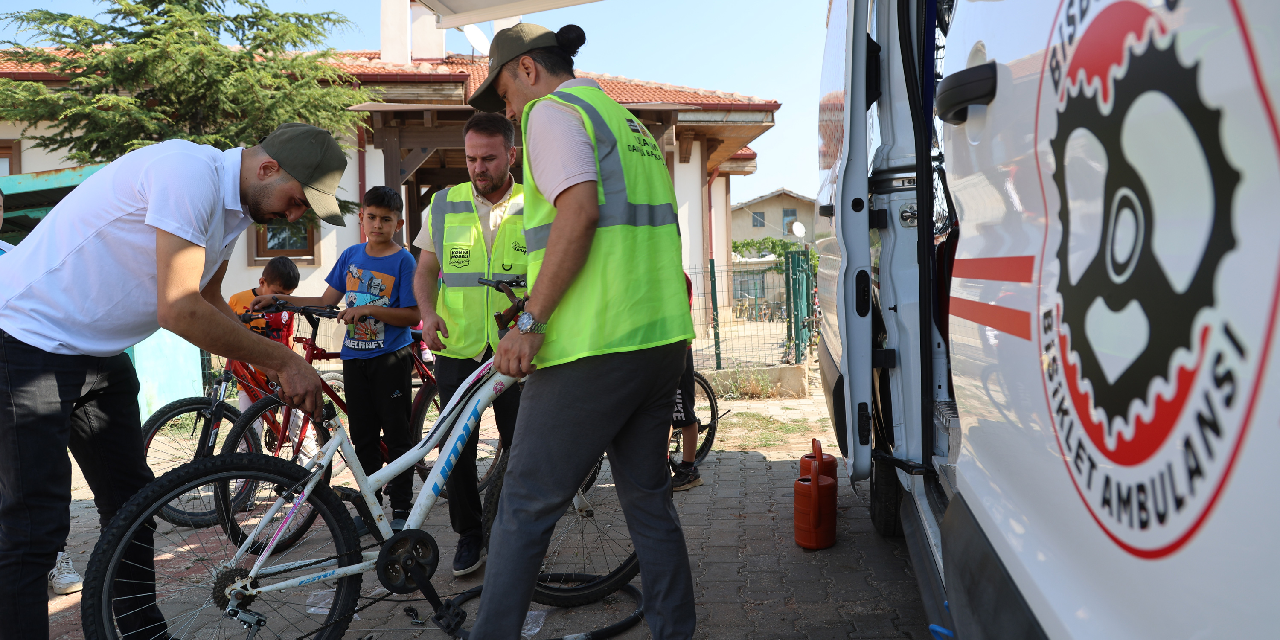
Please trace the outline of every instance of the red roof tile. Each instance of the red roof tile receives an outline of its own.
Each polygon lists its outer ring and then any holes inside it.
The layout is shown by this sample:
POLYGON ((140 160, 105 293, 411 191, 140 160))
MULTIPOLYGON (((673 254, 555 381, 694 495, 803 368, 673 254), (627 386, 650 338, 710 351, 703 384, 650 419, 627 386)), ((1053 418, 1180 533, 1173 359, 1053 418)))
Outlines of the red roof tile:
POLYGON ((756 159, 757 155, 755 151, 746 146, 744 146, 730 157, 730 159, 739 160, 745 160, 756 159))
MULTIPOLYGON (((486 57, 454 54, 442 60, 430 59, 417 59, 406 65, 389 63, 379 60, 379 51, 336 51, 330 60, 335 66, 365 82, 466 82, 466 96, 470 96, 488 74, 488 62, 486 57)), ((776 101, 733 93, 673 85, 581 71, 576 71, 578 76, 597 80, 605 92, 620 103, 668 102, 692 105, 715 110, 777 110, 781 105, 776 101)), ((40 65, 24 65, 0 59, 0 77, 28 80, 56 80, 59 76, 49 73, 40 65)))

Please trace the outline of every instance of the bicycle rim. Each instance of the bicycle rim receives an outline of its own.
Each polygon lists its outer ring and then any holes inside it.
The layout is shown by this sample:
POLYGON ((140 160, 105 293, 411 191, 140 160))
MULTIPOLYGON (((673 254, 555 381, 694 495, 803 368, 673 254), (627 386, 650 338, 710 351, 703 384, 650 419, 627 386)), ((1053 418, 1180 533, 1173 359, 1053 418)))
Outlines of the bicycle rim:
MULTIPOLYGON (((243 637, 245 632, 238 621, 226 617, 227 589, 238 576, 245 576, 259 557, 249 553, 233 564, 238 545, 228 537, 224 526, 190 530, 160 524, 150 536, 153 519, 170 499, 201 486, 232 483, 255 486, 254 504, 263 506, 228 516, 250 531, 264 510, 277 499, 277 487, 299 487, 308 474, 301 468, 284 461, 257 455, 236 454, 205 459, 179 468, 143 489, 126 505, 101 538, 89 566, 82 613, 86 618, 85 630, 95 637, 160 638, 165 630, 174 638, 243 637), (163 614, 164 627, 157 622, 156 613, 163 614), (148 575, 148 565, 154 566, 154 577, 148 575), (154 589, 154 607, 147 592, 154 589), (147 545, 148 536, 154 539, 154 547, 147 545)), ((261 637, 340 638, 349 623, 359 592, 361 576, 357 574, 329 582, 317 582, 300 588, 254 595, 244 607, 266 617, 261 637)), ((316 515, 316 525, 295 546, 266 560, 259 584, 270 584, 330 570, 316 566, 328 560, 344 567, 360 561, 354 525, 338 499, 326 486, 318 485, 306 501, 316 515), (296 561, 310 564, 276 575, 267 575, 275 568, 296 561)), ((275 527, 269 527, 260 535, 266 539, 275 534, 275 527)))
POLYGON ((579 606, 595 602, 622 587, 639 573, 639 565, 622 510, 607 457, 603 457, 588 476, 579 492, 590 509, 579 509, 575 503, 570 503, 554 530, 533 595, 534 602, 551 606, 579 606))
MULTIPOLYGON (((178 466, 195 460, 201 434, 212 417, 214 401, 207 397, 193 397, 172 402, 154 413, 143 426, 147 464, 158 477, 178 466)), ((217 517, 205 495, 191 493, 175 497, 157 516, 174 525, 199 528, 216 524, 217 517)), ((239 411, 223 401, 221 405, 222 416, 218 426, 215 443, 208 453, 212 455, 226 448, 233 426, 240 416, 239 411)), ((254 442, 242 438, 234 449, 238 452, 247 453, 261 452, 254 442)))

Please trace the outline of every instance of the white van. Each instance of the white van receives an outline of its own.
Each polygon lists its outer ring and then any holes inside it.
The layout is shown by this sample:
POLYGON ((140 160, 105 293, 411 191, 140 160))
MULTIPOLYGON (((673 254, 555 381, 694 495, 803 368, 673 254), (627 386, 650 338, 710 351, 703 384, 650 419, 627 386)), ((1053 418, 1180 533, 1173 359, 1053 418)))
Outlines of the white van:
POLYGON ((830 3, 820 99, 820 212, 834 217, 837 236, 820 242, 819 295, 823 313, 819 359, 840 446, 852 480, 870 478, 871 517, 881 535, 905 535, 935 635, 965 638, 1280 638, 1271 617, 1280 603, 1280 504, 1273 474, 1280 442, 1280 370, 1272 352, 1280 288, 1280 3, 1273 0, 836 0, 830 3))

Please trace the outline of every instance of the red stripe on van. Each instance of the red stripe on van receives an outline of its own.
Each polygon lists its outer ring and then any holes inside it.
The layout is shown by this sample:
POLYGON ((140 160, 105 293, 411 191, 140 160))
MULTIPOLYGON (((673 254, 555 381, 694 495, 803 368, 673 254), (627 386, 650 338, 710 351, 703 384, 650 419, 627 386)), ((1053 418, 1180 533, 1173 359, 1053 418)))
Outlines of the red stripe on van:
POLYGON ((1030 340, 1031 336, 1031 316, 1029 312, 952 296, 950 300, 949 315, 972 321, 981 325, 987 326, 1023 339, 1030 340))
POLYGON ((952 273, 953 277, 1010 282, 1029 283, 1033 282, 1035 256, 1022 256, 1000 257, 987 258, 955 259, 952 273))

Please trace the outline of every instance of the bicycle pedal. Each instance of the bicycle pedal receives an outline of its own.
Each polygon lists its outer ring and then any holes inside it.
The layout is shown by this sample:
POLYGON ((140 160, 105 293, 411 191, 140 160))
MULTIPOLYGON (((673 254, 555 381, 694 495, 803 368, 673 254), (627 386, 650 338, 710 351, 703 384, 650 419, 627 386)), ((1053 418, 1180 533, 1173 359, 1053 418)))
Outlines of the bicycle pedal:
POLYGON ((451 600, 443 602, 433 615, 431 619, 434 624, 447 634, 451 636, 456 635, 457 631, 461 628, 467 616, 466 612, 459 606, 455 604, 451 600))

